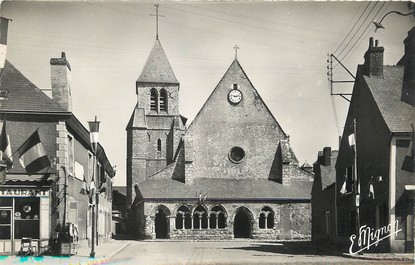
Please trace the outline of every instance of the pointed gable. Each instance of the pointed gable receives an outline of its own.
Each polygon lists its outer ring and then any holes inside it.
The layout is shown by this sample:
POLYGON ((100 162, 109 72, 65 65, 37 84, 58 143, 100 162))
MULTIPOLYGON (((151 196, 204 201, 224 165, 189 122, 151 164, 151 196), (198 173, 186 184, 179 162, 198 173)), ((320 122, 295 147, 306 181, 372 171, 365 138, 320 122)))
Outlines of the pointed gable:
POLYGON ((209 177, 216 178, 268 178, 271 171, 272 164, 275 158, 279 142, 288 140, 288 138, 248 78, 238 61, 234 60, 189 127, 185 136, 192 140, 191 154, 194 174, 193 178, 209 177), (242 100, 236 104, 229 101, 228 95, 236 86, 242 94, 242 100), (232 161, 232 150, 239 152, 245 157, 239 162, 232 161))
POLYGON ((144 109, 140 108, 136 105, 132 114, 129 121, 126 129, 141 128, 147 128, 146 120, 145 117, 145 113, 144 109))
POLYGON ((27 78, 8 61, 7 60, 1 76, 0 81, 0 89, 8 92, 7 100, 2 100, 0 108, 3 111, 30 112, 55 113, 69 113, 60 106, 60 105, 50 98, 27 78))
POLYGON ((160 41, 157 38, 141 73, 136 83, 160 83, 175 84, 179 84, 170 65, 166 55, 161 45, 160 41))

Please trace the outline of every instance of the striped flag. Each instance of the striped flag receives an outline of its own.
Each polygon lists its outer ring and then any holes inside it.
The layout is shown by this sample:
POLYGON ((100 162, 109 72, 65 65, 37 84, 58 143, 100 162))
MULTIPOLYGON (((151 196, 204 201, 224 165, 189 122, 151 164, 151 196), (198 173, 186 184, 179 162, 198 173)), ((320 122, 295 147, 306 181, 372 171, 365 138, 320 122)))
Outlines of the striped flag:
POLYGON ((7 39, 8 25, 9 19, 2 17, 0 17, 0 69, 3 69, 5 64, 6 59, 7 45, 7 39))
POLYGON ((12 154, 10 140, 9 136, 6 131, 6 120, 4 120, 1 134, 0 139, 0 149, 3 153, 3 158, 6 162, 7 164, 7 168, 11 168, 13 164, 12 154))
POLYGON ((22 165, 25 169, 29 176, 36 173, 45 168, 51 166, 50 161, 40 140, 39 134, 37 129, 20 147, 16 152, 19 154, 19 160, 22 165))

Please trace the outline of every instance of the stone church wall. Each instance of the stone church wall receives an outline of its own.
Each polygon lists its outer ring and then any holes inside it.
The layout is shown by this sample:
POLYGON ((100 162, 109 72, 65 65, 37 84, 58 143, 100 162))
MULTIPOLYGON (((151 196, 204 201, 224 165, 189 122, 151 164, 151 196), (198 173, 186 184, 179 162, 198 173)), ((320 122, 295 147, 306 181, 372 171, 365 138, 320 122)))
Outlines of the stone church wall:
POLYGON ((143 208, 137 209, 145 216, 137 217, 137 220, 141 220, 140 225, 145 226, 142 238, 151 239, 156 239, 155 215, 159 211, 165 211, 167 218, 168 234, 168 238, 173 239, 196 239, 205 240, 234 239, 234 224, 235 216, 239 210, 243 209, 248 213, 251 223, 251 233, 250 238, 254 239, 273 240, 284 240, 307 239, 311 239, 311 205, 307 202, 274 202, 270 203, 240 202, 230 202, 218 204, 213 202, 209 202, 202 204, 208 211, 208 217, 210 214, 210 210, 215 206, 219 205, 225 210, 226 222, 225 228, 213 229, 176 229, 176 218, 177 210, 181 205, 186 205, 192 213, 198 205, 196 200, 192 203, 182 201, 170 202, 145 202, 143 208), (261 210, 268 206, 274 214, 273 224, 273 228, 259 228, 259 221, 261 210))

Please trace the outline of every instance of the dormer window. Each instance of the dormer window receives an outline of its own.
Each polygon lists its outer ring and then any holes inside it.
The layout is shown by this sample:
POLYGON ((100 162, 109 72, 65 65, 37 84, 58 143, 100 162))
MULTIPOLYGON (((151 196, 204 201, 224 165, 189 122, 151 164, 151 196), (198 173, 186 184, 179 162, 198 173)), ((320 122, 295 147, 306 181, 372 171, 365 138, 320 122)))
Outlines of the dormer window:
POLYGON ((157 111, 158 101, 158 94, 156 89, 154 88, 151 89, 150 102, 150 110, 152 110, 157 111))
POLYGON ((160 103, 159 108, 160 106, 160 111, 167 111, 167 93, 165 89, 161 89, 160 94, 160 103))
POLYGON ((8 99, 8 95, 9 91, 7 90, 0 90, 0 100, 6 100, 8 99))

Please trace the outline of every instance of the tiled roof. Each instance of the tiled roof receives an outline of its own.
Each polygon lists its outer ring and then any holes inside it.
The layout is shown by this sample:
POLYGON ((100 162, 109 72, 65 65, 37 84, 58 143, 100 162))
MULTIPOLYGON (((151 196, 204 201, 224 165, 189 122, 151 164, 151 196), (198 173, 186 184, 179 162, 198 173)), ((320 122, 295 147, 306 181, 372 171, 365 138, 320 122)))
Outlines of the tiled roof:
POLYGON ((201 178, 183 183, 183 182, 170 179, 150 179, 139 184, 139 188, 145 200, 146 199, 189 199, 196 198, 198 193, 207 194, 207 199, 218 199, 233 200, 250 199, 254 200, 263 199, 310 199, 312 182, 308 181, 302 181, 296 182, 290 185, 285 185, 266 179, 228 179, 206 178, 201 178))
POLYGON ((57 103, 50 98, 34 84, 30 81, 18 70, 9 62, 7 60, 0 78, 0 89, 9 91, 8 92, 7 100, 0 100, 0 111, 30 112, 55 113, 69 113, 57 103))
POLYGON ((335 167, 338 155, 338 150, 332 150, 331 153, 331 165, 329 166, 320 165, 322 183, 323 189, 329 186, 335 182, 336 180, 336 171, 335 167))
POLYGON ((384 78, 363 76, 383 117, 388 127, 391 132, 412 132, 411 124, 415 124, 415 107, 402 101, 401 100, 401 95, 403 79, 404 67, 402 66, 384 66, 383 74, 384 78))
POLYGON ((156 40, 154 45, 147 60, 141 73, 137 81, 139 83, 159 83, 180 84, 176 78, 167 58, 161 45, 159 41, 160 40, 156 40))

